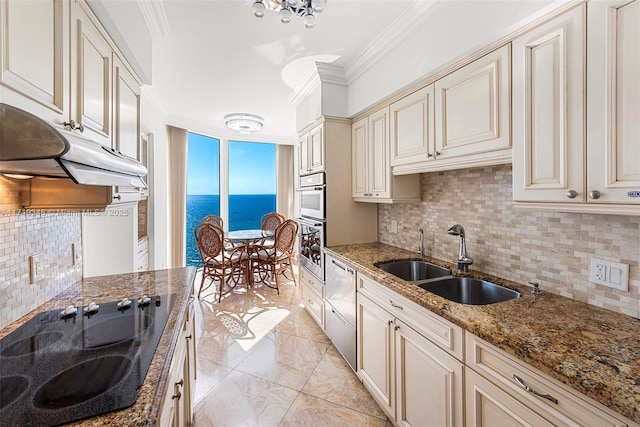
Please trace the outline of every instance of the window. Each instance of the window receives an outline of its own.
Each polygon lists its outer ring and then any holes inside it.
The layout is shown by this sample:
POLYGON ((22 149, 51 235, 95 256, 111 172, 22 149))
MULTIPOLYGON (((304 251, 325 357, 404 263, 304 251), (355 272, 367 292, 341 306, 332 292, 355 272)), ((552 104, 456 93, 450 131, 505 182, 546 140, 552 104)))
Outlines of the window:
POLYGON ((201 219, 210 214, 220 215, 221 210, 220 203, 220 140, 189 132, 188 138, 187 171, 186 231, 186 266, 202 267, 200 255, 196 244, 193 230, 197 226, 201 219))
POLYGON ((229 141, 229 148, 229 230, 250 229, 259 229, 261 225, 260 220, 265 213, 276 211, 276 148, 275 144, 229 141))

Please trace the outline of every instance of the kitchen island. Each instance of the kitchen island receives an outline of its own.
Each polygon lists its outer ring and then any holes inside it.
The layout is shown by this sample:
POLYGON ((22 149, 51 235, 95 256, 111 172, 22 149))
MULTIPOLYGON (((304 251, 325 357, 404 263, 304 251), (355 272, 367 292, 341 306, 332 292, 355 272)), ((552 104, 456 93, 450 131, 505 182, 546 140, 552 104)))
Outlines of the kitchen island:
POLYGON ((640 320, 544 291, 538 296, 532 295, 530 287, 474 271, 467 273, 457 272, 454 264, 427 257, 422 259, 453 270, 454 275, 480 278, 519 291, 523 297, 490 305, 468 305, 456 303, 424 290, 416 285, 398 278, 376 267, 374 263, 391 260, 420 259, 414 252, 379 243, 327 247, 327 253, 353 267, 357 272, 452 323, 510 355, 609 409, 628 418, 631 422, 640 423, 640 320))
POLYGON ((193 267, 86 278, 70 287, 44 304, 0 331, 0 340, 42 312, 54 310, 61 310, 70 305, 86 307, 92 302, 99 305, 121 300, 126 296, 134 301, 144 295, 150 296, 175 294, 175 299, 142 385, 138 390, 138 396, 133 406, 74 422, 69 425, 80 426, 131 426, 154 425, 158 423, 162 403, 168 392, 173 393, 169 379, 170 371, 176 350, 182 344, 180 341, 185 323, 192 314, 190 310, 193 292, 193 283, 196 270, 193 267))

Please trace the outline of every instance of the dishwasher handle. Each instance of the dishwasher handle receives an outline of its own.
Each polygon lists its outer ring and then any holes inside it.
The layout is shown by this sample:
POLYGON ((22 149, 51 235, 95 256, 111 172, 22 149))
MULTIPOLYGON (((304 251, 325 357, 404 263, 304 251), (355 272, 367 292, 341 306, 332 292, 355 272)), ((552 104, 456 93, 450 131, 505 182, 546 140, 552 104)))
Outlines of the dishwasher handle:
POLYGON ((343 265, 337 262, 333 259, 331 259, 332 264, 351 275, 355 274, 354 273, 354 270, 343 265))

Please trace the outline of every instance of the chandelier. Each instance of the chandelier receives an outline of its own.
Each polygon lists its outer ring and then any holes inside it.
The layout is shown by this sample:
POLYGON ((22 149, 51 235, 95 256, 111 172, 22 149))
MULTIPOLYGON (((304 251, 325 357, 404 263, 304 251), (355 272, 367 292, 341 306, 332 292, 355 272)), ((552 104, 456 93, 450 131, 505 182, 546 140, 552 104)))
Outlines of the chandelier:
POLYGON ((266 10, 275 11, 279 13, 281 23, 290 23, 292 15, 296 15, 302 18, 306 28, 310 29, 314 27, 316 16, 324 10, 325 0, 249 0, 252 4, 252 9, 255 17, 262 18, 265 14, 266 10))
POLYGON ((240 134, 247 135, 253 132, 258 131, 263 127, 264 121, 262 117, 256 115, 244 113, 236 113, 225 116, 224 119, 225 125, 230 129, 239 132, 240 134))

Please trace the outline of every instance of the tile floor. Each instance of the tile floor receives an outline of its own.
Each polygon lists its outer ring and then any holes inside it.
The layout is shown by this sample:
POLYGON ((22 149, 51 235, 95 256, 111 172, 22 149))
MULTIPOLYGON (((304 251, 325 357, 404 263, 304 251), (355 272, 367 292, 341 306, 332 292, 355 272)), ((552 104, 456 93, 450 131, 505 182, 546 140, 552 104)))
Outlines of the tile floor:
POLYGON ((280 296, 274 290, 259 284, 252 290, 238 289, 218 303, 215 295, 209 290, 196 300, 197 370, 194 421, 197 427, 217 426, 242 427, 265 426, 376 426, 388 427, 392 425, 333 345, 303 307, 299 298, 299 289, 291 282, 280 286, 280 296))

